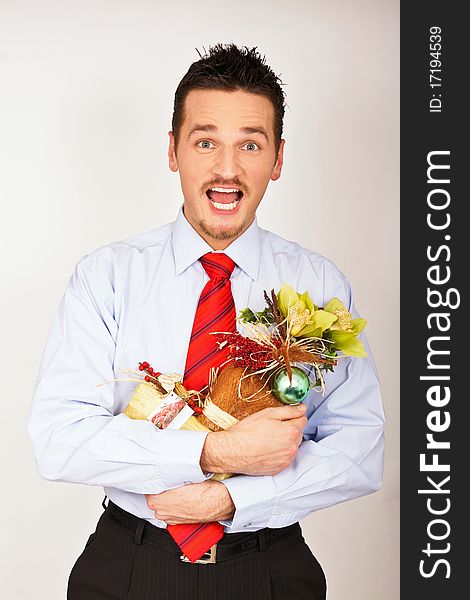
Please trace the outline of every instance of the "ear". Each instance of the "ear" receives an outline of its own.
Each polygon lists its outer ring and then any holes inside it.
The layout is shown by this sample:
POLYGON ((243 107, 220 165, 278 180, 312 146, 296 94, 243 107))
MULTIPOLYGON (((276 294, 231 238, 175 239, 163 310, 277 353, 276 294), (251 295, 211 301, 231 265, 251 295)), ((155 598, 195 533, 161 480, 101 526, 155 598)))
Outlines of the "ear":
POLYGON ((271 177, 271 180, 276 181, 280 177, 283 164, 283 152, 285 143, 285 139, 281 139, 278 153, 275 165, 274 166, 271 177))
POLYGON ((176 172, 178 171, 178 164, 176 155, 175 140, 173 132, 169 131, 168 133, 169 137, 168 160, 169 158, 169 167, 171 171, 176 172))

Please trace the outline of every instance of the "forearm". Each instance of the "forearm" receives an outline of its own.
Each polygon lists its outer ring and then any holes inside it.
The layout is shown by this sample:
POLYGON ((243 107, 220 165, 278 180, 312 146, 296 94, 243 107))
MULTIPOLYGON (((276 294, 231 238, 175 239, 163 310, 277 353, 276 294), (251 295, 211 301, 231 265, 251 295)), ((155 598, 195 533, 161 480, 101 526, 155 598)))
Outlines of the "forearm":
POLYGON ((219 432, 209 432, 205 439, 202 449, 200 459, 200 465, 202 470, 206 473, 225 473, 239 470, 240 465, 235 462, 232 457, 234 453, 231 443, 230 436, 223 431, 219 432))
POLYGON ((235 506, 227 489, 222 483, 215 481, 208 481, 184 486, 155 495, 147 495, 147 504, 155 513, 156 518, 169 524, 188 523, 199 523, 230 519, 234 516, 235 506))
POLYGON ((376 491, 381 486, 383 451, 383 440, 380 427, 369 433, 376 438, 372 447, 358 464, 341 452, 323 444, 310 441, 303 442, 296 457, 287 468, 277 475, 259 477, 239 476, 222 481, 228 489, 236 508, 233 521, 224 523, 229 527, 231 532, 255 530, 264 527, 281 527, 296 522, 312 512, 376 491))
POLYGON ((60 421, 50 421, 55 411, 49 410, 46 417, 37 407, 33 407, 29 428, 40 474, 47 479, 60 481, 112 487, 135 493, 156 493, 188 483, 205 481, 206 477, 199 465, 199 459, 206 434, 201 432, 166 430, 162 431, 155 428, 153 424, 147 421, 132 420, 122 414, 116 416, 104 415, 101 407, 82 405, 77 408, 71 403, 70 412, 65 420, 62 409, 60 421))

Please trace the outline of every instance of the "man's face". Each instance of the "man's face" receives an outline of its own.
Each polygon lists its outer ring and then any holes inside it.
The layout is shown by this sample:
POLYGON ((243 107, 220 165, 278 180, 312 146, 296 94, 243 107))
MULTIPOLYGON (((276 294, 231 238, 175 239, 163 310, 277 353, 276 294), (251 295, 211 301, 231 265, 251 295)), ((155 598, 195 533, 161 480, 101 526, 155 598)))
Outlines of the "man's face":
POLYGON ((274 109, 270 100, 266 97, 243 91, 228 92, 216 90, 192 90, 187 96, 185 102, 185 116, 179 134, 178 144, 175 149, 174 135, 170 131, 169 160, 170 169, 175 172, 179 170, 184 200, 184 215, 193 227, 213 249, 224 249, 250 226, 254 219, 256 210, 264 194, 270 179, 275 180, 280 176, 282 166, 284 139, 276 153, 273 125, 274 121, 274 109))

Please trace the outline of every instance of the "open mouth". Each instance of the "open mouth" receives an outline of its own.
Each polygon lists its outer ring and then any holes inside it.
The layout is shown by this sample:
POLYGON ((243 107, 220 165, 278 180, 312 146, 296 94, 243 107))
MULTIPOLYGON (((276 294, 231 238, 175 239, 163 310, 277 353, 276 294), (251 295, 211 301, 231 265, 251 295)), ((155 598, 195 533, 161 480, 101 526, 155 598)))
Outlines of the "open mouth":
POLYGON ((207 190, 206 194, 211 201, 214 207, 220 210, 230 211, 235 209, 243 196, 243 192, 237 188, 230 188, 214 187, 207 190))

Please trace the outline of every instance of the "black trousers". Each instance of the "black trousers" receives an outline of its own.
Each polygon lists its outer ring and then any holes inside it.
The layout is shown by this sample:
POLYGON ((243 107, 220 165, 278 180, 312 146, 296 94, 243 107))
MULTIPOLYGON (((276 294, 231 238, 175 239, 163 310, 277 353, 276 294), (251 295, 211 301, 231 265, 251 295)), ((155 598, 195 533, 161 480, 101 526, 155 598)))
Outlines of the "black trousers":
POLYGON ((99 520, 95 532, 91 534, 82 553, 77 560, 69 576, 67 600, 308 600, 324 600, 326 596, 326 584, 323 570, 304 541, 299 524, 281 530, 262 530, 280 536, 260 544, 255 541, 265 537, 254 533, 225 535, 217 547, 226 546, 220 553, 223 559, 213 564, 193 564, 180 561, 181 552, 169 534, 136 517, 110 503, 99 520), (116 518, 115 510, 124 520, 116 518))

